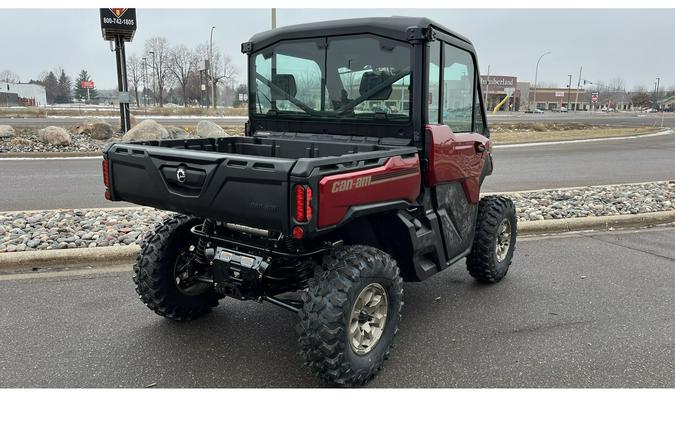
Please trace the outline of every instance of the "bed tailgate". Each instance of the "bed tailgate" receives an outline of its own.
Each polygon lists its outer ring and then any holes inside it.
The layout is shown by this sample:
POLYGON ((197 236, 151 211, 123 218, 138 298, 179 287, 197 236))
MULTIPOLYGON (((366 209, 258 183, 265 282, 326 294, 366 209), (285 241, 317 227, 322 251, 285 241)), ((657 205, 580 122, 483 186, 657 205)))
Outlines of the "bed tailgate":
POLYGON ((225 221, 271 230, 289 232, 289 176, 296 159, 272 158, 128 144, 112 144, 104 153, 104 175, 107 170, 109 199, 116 201, 125 201, 166 210, 203 217, 210 217, 225 221))

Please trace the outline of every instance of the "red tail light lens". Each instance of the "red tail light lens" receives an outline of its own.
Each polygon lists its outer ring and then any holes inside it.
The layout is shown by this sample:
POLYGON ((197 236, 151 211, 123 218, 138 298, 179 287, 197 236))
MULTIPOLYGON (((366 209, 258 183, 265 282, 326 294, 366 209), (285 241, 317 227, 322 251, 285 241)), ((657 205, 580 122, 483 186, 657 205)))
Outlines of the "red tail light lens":
POLYGON ((307 221, 311 220, 312 216, 311 200, 312 198, 312 191, 311 187, 307 186, 305 190, 306 191, 305 202, 305 213, 307 221))
POLYGON ((304 236, 304 231, 302 228, 302 227, 297 226, 293 228, 292 233, 293 238, 298 239, 298 240, 303 238, 304 236))
POLYGON ((305 188, 301 185, 296 185, 294 189, 295 195, 295 221, 302 222, 306 221, 305 206, 305 188))
POLYGON ((303 222, 311 220, 312 216, 311 199, 312 201, 312 190, 309 186, 297 185, 294 187, 295 209, 295 220, 299 222, 303 222))
POLYGON ((103 182, 105 187, 108 188, 110 187, 109 178, 109 164, 108 160, 103 160, 102 162, 103 182))

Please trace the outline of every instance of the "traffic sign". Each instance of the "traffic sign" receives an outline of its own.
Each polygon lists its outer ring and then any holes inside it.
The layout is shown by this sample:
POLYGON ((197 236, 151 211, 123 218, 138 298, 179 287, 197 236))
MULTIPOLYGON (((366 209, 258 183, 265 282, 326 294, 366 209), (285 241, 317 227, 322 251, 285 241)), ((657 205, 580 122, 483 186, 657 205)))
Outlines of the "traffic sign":
POLYGON ((594 103, 598 102, 598 98, 599 94, 598 92, 593 92, 591 95, 591 99, 593 103, 594 103))

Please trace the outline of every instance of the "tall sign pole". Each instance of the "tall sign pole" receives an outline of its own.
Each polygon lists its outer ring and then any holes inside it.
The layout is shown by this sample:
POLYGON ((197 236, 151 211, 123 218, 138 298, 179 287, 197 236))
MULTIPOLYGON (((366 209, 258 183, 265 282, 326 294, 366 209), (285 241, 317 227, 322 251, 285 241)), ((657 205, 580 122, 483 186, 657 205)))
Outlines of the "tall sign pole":
POLYGON ((114 42, 116 56, 118 87, 118 96, 120 108, 121 129, 124 134, 131 128, 129 107, 130 99, 128 87, 125 48, 124 43, 132 41, 137 25, 135 9, 125 8, 100 8, 100 21, 103 39, 114 42))

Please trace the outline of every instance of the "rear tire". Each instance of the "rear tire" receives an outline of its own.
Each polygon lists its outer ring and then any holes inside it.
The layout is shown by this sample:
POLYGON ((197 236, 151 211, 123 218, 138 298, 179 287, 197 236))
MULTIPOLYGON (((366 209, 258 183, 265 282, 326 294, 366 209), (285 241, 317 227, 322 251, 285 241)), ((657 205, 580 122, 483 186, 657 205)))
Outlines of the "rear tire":
POLYGON ((181 321, 189 321, 207 313, 214 307, 218 305, 218 301, 221 296, 216 293, 211 285, 195 284, 190 287, 180 288, 176 280, 183 273, 184 262, 189 263, 193 253, 189 250, 190 246, 197 243, 195 236, 191 234, 190 229, 202 221, 181 215, 169 218, 155 226, 154 230, 145 237, 141 245, 141 250, 134 267, 136 290, 142 302, 159 315, 171 319, 181 321))
POLYGON ((322 268, 310 281, 308 291, 303 294, 304 305, 299 314, 300 320, 298 325, 300 353, 308 367, 322 379, 330 383, 344 386, 363 385, 377 374, 390 353, 394 336, 398 330, 403 294, 402 281, 395 260, 380 250, 366 246, 348 246, 334 249, 324 258, 322 268))
POLYGON ((480 282, 493 283, 501 281, 506 275, 510 266, 515 249, 517 230, 517 222, 515 206, 509 198, 497 196, 490 196, 480 199, 475 235, 471 251, 466 260, 467 269, 472 276, 480 282))

